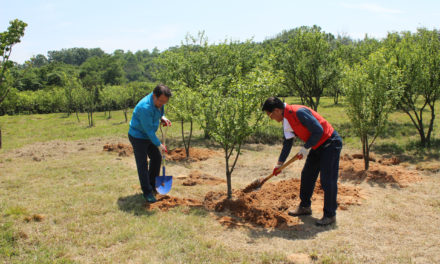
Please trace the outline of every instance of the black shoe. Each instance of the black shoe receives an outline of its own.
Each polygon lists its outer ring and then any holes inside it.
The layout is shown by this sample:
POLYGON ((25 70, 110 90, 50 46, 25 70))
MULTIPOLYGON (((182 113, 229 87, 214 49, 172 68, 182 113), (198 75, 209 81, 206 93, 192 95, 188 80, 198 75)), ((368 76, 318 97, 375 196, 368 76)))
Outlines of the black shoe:
POLYGON ((291 211, 288 212, 288 215, 293 216, 309 215, 313 214, 312 213, 311 207, 306 207, 298 206, 295 210, 291 211))
POLYGON ((336 222, 336 216, 330 217, 323 216, 320 220, 317 220, 316 225, 319 226, 327 226, 332 224, 336 222))

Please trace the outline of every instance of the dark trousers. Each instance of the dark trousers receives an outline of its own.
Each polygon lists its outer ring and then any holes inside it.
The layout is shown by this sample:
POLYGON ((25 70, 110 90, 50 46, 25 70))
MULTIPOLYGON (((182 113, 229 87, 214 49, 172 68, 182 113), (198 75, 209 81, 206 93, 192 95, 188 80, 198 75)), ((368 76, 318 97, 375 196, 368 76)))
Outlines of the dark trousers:
POLYGON ((143 139, 135 138, 129 135, 128 136, 130 141, 133 148, 137 169, 141 187, 144 197, 151 193, 155 190, 155 181, 157 176, 159 176, 162 157, 158 147, 154 145, 151 141, 147 139, 143 139), (147 157, 151 160, 148 168, 148 163, 147 157))
POLYGON ((331 137, 318 148, 315 150, 310 150, 301 174, 301 178, 300 197, 301 201, 300 205, 304 207, 311 207, 311 200, 318 174, 320 173, 321 184, 324 191, 324 216, 328 217, 332 217, 336 215, 337 203, 337 184, 339 168, 339 160, 342 147, 342 140, 337 132, 335 130, 331 137))

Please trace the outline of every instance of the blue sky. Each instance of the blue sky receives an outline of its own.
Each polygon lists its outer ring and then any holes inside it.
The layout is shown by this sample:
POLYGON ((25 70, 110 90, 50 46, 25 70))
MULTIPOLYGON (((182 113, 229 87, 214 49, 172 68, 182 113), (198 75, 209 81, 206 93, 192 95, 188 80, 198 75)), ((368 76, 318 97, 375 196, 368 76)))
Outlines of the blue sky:
POLYGON ((414 32, 420 27, 431 29, 439 29, 440 15, 440 1, 432 0, 409 1, 405 0, 360 1, 354 0, 329 1, 264 0, 224 0, 220 1, 198 0, 142 0, 103 1, 99 0, 0 0, 0 32, 6 31, 10 20, 17 18, 28 24, 22 42, 14 46, 11 59, 20 63, 38 54, 47 55, 48 51, 77 47, 92 48, 99 47, 109 54, 118 49, 134 52, 147 49, 151 51, 155 47, 162 51, 172 46, 180 45, 186 34, 196 35, 200 31, 204 30, 211 44, 228 39, 243 41, 252 38, 255 42, 276 36, 280 32, 302 26, 318 25, 327 33, 346 35, 356 39, 362 39, 366 34, 379 39, 385 37, 387 32, 408 30, 414 32))

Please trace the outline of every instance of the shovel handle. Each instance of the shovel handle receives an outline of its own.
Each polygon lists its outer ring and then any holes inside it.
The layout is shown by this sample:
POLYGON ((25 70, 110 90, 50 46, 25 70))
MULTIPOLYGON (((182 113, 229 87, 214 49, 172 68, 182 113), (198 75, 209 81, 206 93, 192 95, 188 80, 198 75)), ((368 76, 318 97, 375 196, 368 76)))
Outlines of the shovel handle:
MULTIPOLYGON (((166 126, 165 132, 162 131, 162 127, 159 125, 162 136, 163 145, 166 146, 165 143, 166 145, 166 136, 168 128, 168 126, 166 126)), ((162 168, 163 176, 165 176, 165 155, 164 151, 160 151, 163 153, 161 153, 162 157, 162 168)))
MULTIPOLYGON (((279 170, 280 172, 286 167, 295 161, 298 160, 301 155, 299 153, 297 154, 289 160, 282 165, 282 166, 278 168, 278 172, 279 170)), ((263 185, 266 181, 270 179, 274 176, 276 176, 272 173, 261 181, 260 185, 263 185)))

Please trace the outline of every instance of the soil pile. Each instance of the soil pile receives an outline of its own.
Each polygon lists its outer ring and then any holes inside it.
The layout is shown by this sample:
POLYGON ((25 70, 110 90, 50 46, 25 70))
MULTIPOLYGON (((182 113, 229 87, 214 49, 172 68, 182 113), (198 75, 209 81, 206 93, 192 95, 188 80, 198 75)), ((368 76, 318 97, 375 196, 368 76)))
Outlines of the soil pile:
POLYGON ((131 145, 121 143, 113 144, 108 143, 103 146, 103 150, 106 151, 113 152, 117 152, 119 156, 123 156, 125 157, 129 156, 133 154, 133 149, 131 145))
POLYGON ((211 185, 216 185, 227 182, 226 181, 226 180, 218 178, 202 172, 198 170, 197 170, 190 172, 190 173, 187 178, 184 178, 184 180, 181 185, 188 186, 193 186, 198 184, 211 185))
POLYGON ((172 208, 178 206, 200 207, 202 204, 201 202, 193 199, 183 198, 172 197, 168 195, 158 195, 157 200, 157 202, 150 204, 151 203, 146 203, 146 208, 147 210, 151 210, 158 209, 162 211, 167 211, 172 208))
MULTIPOLYGON (((187 158, 185 148, 176 148, 168 151, 165 156, 166 160, 177 161, 181 161, 185 160, 192 161, 201 161, 206 160, 213 156, 219 154, 216 151, 204 148, 190 148, 189 152, 191 157, 187 158)), ((112 143, 108 143, 103 146, 103 150, 105 151, 118 153, 119 156, 124 156, 124 157, 133 155, 133 149, 131 145, 122 143, 118 143, 116 144, 112 143)))
MULTIPOLYGON (((268 228, 274 227, 280 228, 299 224, 299 218, 290 216, 287 214, 289 210, 295 208, 300 202, 299 196, 300 182, 299 178, 280 181, 276 183, 265 183, 260 190, 254 191, 249 193, 245 193, 241 190, 234 191, 232 199, 227 199, 226 192, 208 192, 205 197, 203 204, 206 209, 218 212, 226 212, 230 214, 235 221, 243 224, 247 223, 268 228)), ((361 204, 362 199, 359 188, 339 185, 338 194, 338 202, 341 209, 346 209, 347 205, 361 204)), ((314 210, 322 210, 323 200, 323 191, 318 180, 312 199, 314 210)), ((227 219, 221 218, 226 222, 227 219)))
POLYGON ((422 179, 418 171, 411 171, 402 166, 398 165, 400 162, 397 157, 379 160, 378 162, 370 161, 368 171, 364 171, 364 161, 361 154, 353 155, 349 155, 345 154, 340 161, 340 179, 345 180, 354 181, 356 184, 365 181, 372 183, 395 185, 401 187, 406 187, 410 183, 416 182, 422 179))
MULTIPOLYGON (((163 196, 155 203, 146 208, 151 209, 167 210, 172 207, 180 205, 193 206, 202 206, 207 210, 214 212, 219 222, 229 227, 240 226, 274 228, 301 228, 302 222, 300 218, 288 216, 288 211, 295 208, 300 202, 299 196, 300 190, 300 180, 295 178, 286 180, 267 182, 258 190, 247 192, 240 190, 233 191, 232 198, 227 200, 226 190, 221 192, 208 192, 203 201, 188 199, 183 199, 167 196, 163 196)), ((410 183, 422 180, 418 172, 409 170, 397 163, 401 162, 397 158, 383 159, 376 161, 370 161, 370 167, 368 171, 364 171, 364 162, 361 155, 343 155, 340 162, 340 179, 352 181, 358 183, 365 181, 380 184, 389 184, 404 187, 410 183)), ((360 205, 364 197, 359 187, 338 185, 338 210, 347 210, 349 205, 360 205)), ((322 212, 324 192, 318 179, 312 199, 312 209, 316 212, 322 212)), ((198 171, 192 171, 188 179, 200 184, 206 184, 215 178, 198 171)), ((188 185, 194 184, 188 180, 188 185)))
POLYGON ((167 155, 166 156, 167 160, 180 161, 184 160, 195 161, 201 161, 206 160, 214 155, 216 155, 218 152, 209 149, 203 148, 190 148, 189 151, 189 158, 187 158, 185 148, 176 148, 174 149, 169 151, 167 155))
MULTIPOLYGON (((205 197, 203 202, 191 199, 184 199, 168 196, 161 196, 155 204, 147 204, 147 210, 158 209, 164 211, 179 205, 194 206, 202 206, 207 210, 221 213, 218 219, 221 223, 230 226, 237 226, 241 225, 250 226, 258 226, 268 228, 279 228, 293 226, 300 224, 300 218, 288 216, 288 210, 296 207, 300 202, 299 198, 300 180, 296 179, 290 179, 272 183, 266 183, 260 190, 246 193, 241 190, 237 190, 233 192, 232 199, 227 199, 227 192, 208 192, 205 197)), ((362 197, 359 188, 344 186, 339 186, 338 195, 338 202, 341 209, 346 209, 348 205, 352 205, 361 204, 362 197)), ((312 198, 313 202, 313 209, 318 211, 322 210, 323 202, 323 194, 319 180, 312 198)))

